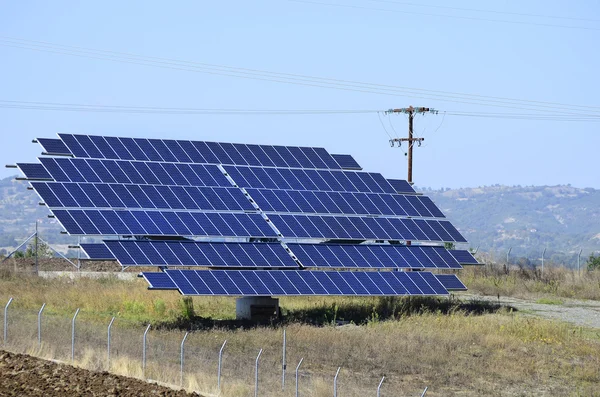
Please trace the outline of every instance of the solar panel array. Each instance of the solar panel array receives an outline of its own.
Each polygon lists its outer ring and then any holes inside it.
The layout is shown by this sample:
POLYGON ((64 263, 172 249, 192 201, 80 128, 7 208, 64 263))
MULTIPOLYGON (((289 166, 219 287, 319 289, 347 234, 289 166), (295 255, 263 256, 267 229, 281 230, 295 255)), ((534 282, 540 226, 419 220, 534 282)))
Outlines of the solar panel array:
POLYGON ((186 295, 375 295, 443 295, 454 289, 464 289, 464 285, 453 275, 432 274, 429 270, 454 269, 477 262, 468 251, 445 249, 443 243, 459 243, 467 241, 429 198, 417 193, 407 181, 384 178, 380 173, 365 172, 351 155, 329 153, 323 148, 60 134, 58 139, 38 138, 44 152, 38 163, 17 163, 32 187, 69 234, 83 236, 103 236, 103 243, 82 244, 82 248, 92 260, 116 260, 123 266, 159 266, 164 272, 143 274, 152 289, 175 289, 186 295), (173 266, 207 270, 172 270, 173 266))

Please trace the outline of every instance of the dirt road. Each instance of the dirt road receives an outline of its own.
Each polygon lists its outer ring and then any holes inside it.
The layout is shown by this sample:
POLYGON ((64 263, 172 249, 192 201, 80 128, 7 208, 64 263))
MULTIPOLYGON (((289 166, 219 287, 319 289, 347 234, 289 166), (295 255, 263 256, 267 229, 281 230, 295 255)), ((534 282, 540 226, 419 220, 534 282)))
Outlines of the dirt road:
POLYGON ((69 396, 199 396, 199 394, 190 394, 183 391, 178 391, 137 379, 114 375, 106 372, 94 372, 63 364, 59 364, 25 355, 0 351, 0 396, 46 396, 50 397, 69 396))
POLYGON ((558 299, 552 304, 536 303, 535 301, 508 297, 499 297, 485 296, 466 294, 459 295, 463 299, 481 300, 493 302, 514 307, 518 310, 527 314, 555 320, 559 320, 580 326, 596 328, 600 328, 600 302, 596 301, 588 301, 562 298, 558 299))

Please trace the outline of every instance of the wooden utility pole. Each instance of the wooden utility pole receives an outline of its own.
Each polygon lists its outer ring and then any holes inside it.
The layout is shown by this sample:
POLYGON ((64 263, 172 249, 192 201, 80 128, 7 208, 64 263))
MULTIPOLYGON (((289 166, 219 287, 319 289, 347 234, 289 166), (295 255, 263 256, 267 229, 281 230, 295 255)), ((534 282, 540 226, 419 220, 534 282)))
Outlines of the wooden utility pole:
POLYGON ((437 111, 433 109, 424 107, 419 107, 415 108, 410 105, 408 108, 390 109, 384 113, 386 114, 395 113, 401 113, 408 114, 408 138, 395 138, 390 140, 390 143, 393 148, 396 142, 400 147, 402 142, 408 142, 408 150, 407 154, 408 160, 408 175, 407 180, 412 186, 413 182, 412 178, 413 158, 413 148, 414 142, 418 142, 419 147, 424 138, 413 138, 413 127, 414 115, 420 113, 422 114, 429 113, 437 114, 437 111))

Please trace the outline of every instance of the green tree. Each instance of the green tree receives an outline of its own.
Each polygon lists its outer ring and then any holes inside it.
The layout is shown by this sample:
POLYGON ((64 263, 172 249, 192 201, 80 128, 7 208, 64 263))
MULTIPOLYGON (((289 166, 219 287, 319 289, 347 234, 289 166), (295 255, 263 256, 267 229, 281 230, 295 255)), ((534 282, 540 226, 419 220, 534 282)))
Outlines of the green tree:
POLYGON ((25 251, 19 251, 14 254, 14 258, 31 258, 36 256, 36 239, 37 241, 37 250, 39 258, 48 258, 53 257, 53 252, 51 248, 44 242, 40 240, 35 236, 29 243, 25 251))
POLYGON ((588 259, 587 262, 587 266, 588 270, 600 270, 600 256, 596 256, 592 253, 588 259))

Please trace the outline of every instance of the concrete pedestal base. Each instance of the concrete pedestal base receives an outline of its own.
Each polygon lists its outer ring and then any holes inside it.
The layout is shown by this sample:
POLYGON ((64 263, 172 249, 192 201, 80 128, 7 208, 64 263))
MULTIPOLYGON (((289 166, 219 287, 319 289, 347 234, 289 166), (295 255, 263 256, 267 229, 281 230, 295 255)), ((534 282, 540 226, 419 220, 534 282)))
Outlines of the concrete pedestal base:
POLYGON ((265 321, 279 316, 279 300, 271 297, 243 297, 236 300, 236 319, 240 320, 265 321))

